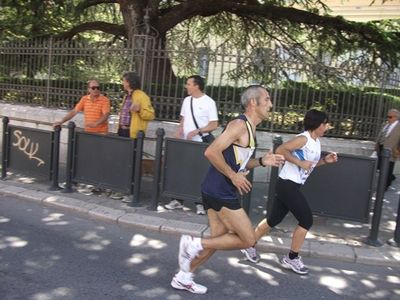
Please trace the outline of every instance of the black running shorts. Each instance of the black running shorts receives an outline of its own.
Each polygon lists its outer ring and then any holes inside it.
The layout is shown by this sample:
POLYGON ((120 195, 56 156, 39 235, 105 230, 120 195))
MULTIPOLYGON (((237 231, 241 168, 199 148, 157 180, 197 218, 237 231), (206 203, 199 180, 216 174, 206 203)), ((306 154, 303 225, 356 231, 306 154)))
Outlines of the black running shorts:
POLYGON ((225 207, 232 210, 237 210, 242 208, 240 203, 238 199, 227 200, 215 198, 206 194, 202 193, 202 197, 204 208, 207 212, 208 209, 212 209, 216 211, 220 211, 222 207, 225 207))

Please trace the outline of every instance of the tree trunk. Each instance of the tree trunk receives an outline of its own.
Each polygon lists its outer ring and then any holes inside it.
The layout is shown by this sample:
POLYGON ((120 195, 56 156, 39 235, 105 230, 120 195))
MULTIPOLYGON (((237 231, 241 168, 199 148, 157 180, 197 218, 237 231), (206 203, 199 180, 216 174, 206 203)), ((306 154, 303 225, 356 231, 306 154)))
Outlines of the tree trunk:
POLYGON ((132 42, 132 39, 135 35, 140 33, 140 25, 144 23, 144 17, 145 13, 146 1, 137 1, 121 0, 117 2, 119 2, 121 13, 123 17, 125 27, 128 41, 132 42))
POLYGON ((135 55, 136 59, 135 64, 136 70, 139 74, 145 87, 150 87, 152 83, 167 83, 164 81, 168 80, 168 83, 175 82, 176 77, 173 72, 171 62, 165 49, 166 45, 166 39, 165 32, 158 32, 157 16, 157 12, 152 11, 148 11, 148 24, 145 24, 146 9, 148 1, 137 1, 122 0, 118 1, 123 18, 126 31, 126 36, 128 41, 128 45, 133 46, 135 51, 138 50, 139 55, 135 55), (151 26, 151 32, 146 32, 147 26, 151 26), (157 37, 154 35, 157 31, 157 37))

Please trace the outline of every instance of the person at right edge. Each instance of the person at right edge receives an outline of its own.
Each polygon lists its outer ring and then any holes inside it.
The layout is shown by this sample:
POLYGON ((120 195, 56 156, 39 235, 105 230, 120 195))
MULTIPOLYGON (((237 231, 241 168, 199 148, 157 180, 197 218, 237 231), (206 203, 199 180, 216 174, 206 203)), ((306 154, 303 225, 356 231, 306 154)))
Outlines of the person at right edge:
MULTIPOLYGON (((313 223, 313 217, 309 204, 300 189, 307 179, 315 167, 337 162, 338 158, 336 153, 332 152, 321 158, 321 147, 319 138, 322 137, 328 128, 328 118, 325 112, 312 109, 306 113, 304 120, 304 125, 305 131, 301 133, 292 139, 284 143, 277 148, 276 153, 284 156, 285 162, 280 172, 276 187, 276 197, 271 210, 267 212, 267 218, 261 221, 256 228, 255 233, 257 241, 268 232, 273 227, 279 224, 287 214, 290 211, 297 220, 298 224, 293 233, 290 252, 282 258, 281 263, 282 267, 290 269, 299 274, 307 274, 309 270, 304 264, 299 253, 305 239, 307 233, 310 229, 313 223)), ((254 246, 249 248, 241 250, 251 262, 258 263, 259 257, 254 246)))
POLYGON ((375 146, 375 150, 378 156, 378 169, 380 169, 381 163, 381 157, 380 152, 385 148, 391 149, 391 154, 388 171, 386 186, 386 191, 391 184, 396 178, 393 173, 395 162, 400 156, 400 124, 399 120, 400 116, 400 112, 396 109, 390 109, 387 114, 387 121, 383 126, 377 138, 375 146))

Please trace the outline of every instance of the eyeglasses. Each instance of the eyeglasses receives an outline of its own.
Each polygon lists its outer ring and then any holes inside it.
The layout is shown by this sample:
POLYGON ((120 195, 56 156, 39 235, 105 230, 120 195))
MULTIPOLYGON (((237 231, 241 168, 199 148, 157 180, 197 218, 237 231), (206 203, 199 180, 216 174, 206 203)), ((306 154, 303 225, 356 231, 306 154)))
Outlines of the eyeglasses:
POLYGON ((100 90, 100 87, 98 86, 93 86, 88 88, 91 88, 89 89, 96 90, 100 90))
POLYGON ((387 118, 391 119, 396 117, 394 116, 389 116, 388 114, 387 118))

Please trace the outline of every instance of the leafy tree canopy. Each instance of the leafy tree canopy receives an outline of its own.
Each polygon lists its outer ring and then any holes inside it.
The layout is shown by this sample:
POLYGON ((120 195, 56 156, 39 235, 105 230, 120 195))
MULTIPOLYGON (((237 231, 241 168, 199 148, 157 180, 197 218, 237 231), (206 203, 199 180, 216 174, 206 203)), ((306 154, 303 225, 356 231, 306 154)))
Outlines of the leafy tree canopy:
MULTIPOLYGON (((373 66, 385 64, 388 68, 398 67, 400 58, 400 20, 391 20, 361 23, 348 21, 341 17, 329 16, 329 10, 321 0, 140 0, 1 0, 0 13, 0 39, 7 40, 53 35, 65 38, 70 38, 90 32, 102 33, 110 39, 117 38, 129 40, 133 35, 146 30, 145 21, 147 15, 152 32, 156 32, 162 38, 176 41, 183 44, 205 45, 211 36, 220 36, 221 45, 228 44, 238 47, 265 47, 266 41, 276 44, 302 59, 314 60, 319 55, 329 53, 330 57, 340 57, 350 52, 357 53, 358 63, 373 66)), ((382 0, 370 0, 372 6, 376 4, 382 0)))

